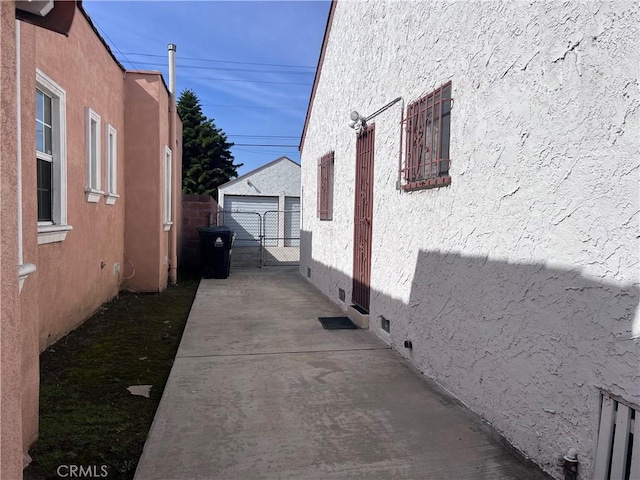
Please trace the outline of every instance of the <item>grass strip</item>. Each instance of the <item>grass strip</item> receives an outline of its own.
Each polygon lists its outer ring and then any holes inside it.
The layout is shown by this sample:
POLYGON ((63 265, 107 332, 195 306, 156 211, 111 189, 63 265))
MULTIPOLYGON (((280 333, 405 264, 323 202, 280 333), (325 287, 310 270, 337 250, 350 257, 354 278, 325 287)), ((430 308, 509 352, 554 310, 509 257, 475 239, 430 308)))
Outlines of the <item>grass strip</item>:
POLYGON ((89 319, 40 355, 40 437, 29 452, 33 460, 24 473, 25 480, 38 480, 68 477, 72 466, 83 467, 87 477, 115 479, 132 479, 171 368, 199 282, 199 277, 184 274, 178 284, 159 294, 145 294, 123 293, 102 307, 89 319), (126 389, 133 385, 152 385, 149 398, 133 395, 126 389))

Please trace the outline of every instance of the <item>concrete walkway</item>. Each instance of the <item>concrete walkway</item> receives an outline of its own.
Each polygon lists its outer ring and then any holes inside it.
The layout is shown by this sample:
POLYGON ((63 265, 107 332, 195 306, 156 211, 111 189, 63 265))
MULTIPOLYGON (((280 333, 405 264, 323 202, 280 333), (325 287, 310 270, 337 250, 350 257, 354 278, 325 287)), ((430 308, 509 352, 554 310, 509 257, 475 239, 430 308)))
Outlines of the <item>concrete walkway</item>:
POLYGON ((520 461, 488 434, 488 430, 456 404, 431 389, 427 382, 405 366, 401 358, 366 330, 324 330, 316 317, 341 315, 341 311, 289 267, 233 271, 227 280, 202 280, 166 388, 136 473, 136 479, 225 479, 449 479, 547 479, 540 471, 520 461))

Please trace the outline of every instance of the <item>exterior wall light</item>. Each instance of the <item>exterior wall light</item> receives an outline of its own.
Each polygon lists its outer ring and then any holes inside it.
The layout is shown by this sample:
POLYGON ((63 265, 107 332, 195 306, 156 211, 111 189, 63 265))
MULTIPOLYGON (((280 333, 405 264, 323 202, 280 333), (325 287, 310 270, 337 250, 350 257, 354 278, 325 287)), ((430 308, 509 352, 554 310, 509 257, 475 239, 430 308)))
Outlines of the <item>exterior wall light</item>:
POLYGON ((358 134, 366 124, 366 117, 364 117, 354 110, 350 115, 350 120, 348 123, 349 127, 354 129, 358 134))

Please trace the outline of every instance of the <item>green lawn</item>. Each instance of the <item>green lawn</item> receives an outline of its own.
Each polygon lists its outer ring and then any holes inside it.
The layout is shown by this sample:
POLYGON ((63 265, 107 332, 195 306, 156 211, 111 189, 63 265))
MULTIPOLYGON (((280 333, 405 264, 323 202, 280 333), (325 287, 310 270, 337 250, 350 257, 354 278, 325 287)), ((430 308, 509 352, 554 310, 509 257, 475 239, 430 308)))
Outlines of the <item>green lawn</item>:
POLYGON ((144 294, 122 293, 115 299, 102 307, 93 317, 40 355, 41 384, 40 389, 40 438, 30 451, 33 461, 25 472, 25 479, 62 478, 55 473, 60 465, 62 476, 68 475, 70 465, 96 469, 98 478, 106 471, 109 479, 132 479, 172 365, 200 278, 193 276, 181 276, 178 286, 171 286, 162 294, 144 294), (149 398, 131 395, 126 388, 132 385, 153 385, 149 398))

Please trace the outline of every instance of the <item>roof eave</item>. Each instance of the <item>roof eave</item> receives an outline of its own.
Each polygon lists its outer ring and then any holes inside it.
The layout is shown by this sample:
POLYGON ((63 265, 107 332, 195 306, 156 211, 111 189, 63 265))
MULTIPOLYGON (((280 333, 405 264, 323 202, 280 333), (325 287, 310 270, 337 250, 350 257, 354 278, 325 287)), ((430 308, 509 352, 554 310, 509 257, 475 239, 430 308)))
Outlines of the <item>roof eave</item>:
POLYGON ((315 96, 318 81, 320 77, 324 59, 324 57, 332 25, 335 8, 338 0, 332 0, 322 44, 321 51, 317 66, 306 116, 300 143, 299 147, 299 151, 302 152, 304 144, 307 128, 311 113, 315 96))
POLYGON ((274 160, 240 176, 223 184, 218 187, 218 189, 230 186, 252 175, 268 168, 281 161, 286 160, 290 161, 290 162, 299 167, 301 165, 286 156, 281 156, 274 160))

